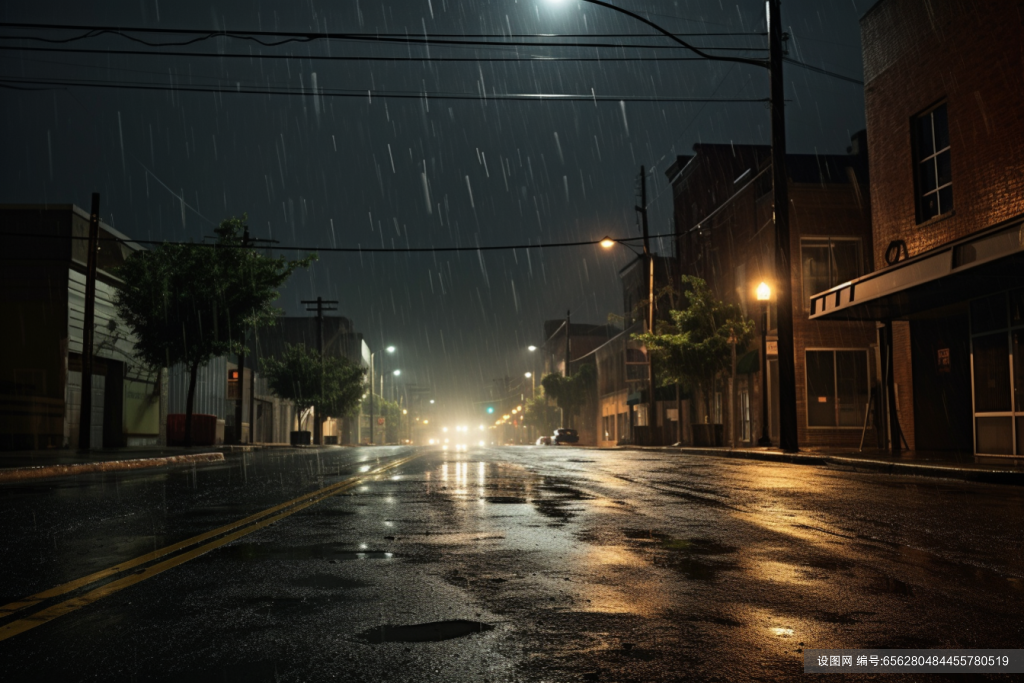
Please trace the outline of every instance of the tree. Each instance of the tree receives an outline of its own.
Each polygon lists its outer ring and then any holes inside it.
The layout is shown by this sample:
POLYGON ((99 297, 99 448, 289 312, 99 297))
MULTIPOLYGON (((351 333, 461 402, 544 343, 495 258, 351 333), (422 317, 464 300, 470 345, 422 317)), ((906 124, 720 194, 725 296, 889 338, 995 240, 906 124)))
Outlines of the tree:
POLYGON ((302 260, 265 257, 241 246, 245 216, 227 219, 216 229, 217 241, 211 245, 189 244, 162 244, 155 250, 134 252, 115 273, 125 282, 114 300, 118 312, 136 337, 135 350, 149 366, 156 368, 182 364, 189 370, 189 384, 186 404, 185 445, 192 444, 192 418, 198 369, 215 357, 231 353, 245 353, 244 334, 247 329, 269 324, 279 312, 271 304, 278 296, 278 290, 297 267, 307 267, 316 257, 315 253, 302 260))
POLYGON ((321 358, 320 353, 301 344, 295 345, 286 344, 285 349, 280 358, 268 357, 263 360, 263 370, 272 391, 280 397, 293 402, 300 416, 310 408, 314 409, 319 421, 329 416, 342 417, 349 415, 359 406, 364 389, 364 369, 343 358, 331 357, 321 358))
MULTIPOLYGON (((386 400, 378 394, 373 393, 373 404, 374 420, 381 417, 385 418, 385 429, 383 435, 374 424, 375 438, 381 438, 384 443, 396 443, 399 439, 399 428, 402 417, 401 406, 396 402, 386 400)), ((369 396, 365 396, 363 400, 362 410, 365 415, 370 413, 369 396)))
POLYGON ((555 373, 550 373, 544 376, 541 382, 545 395, 553 399, 563 412, 565 428, 571 426, 573 419, 580 411, 594 391, 596 383, 596 372, 594 366, 589 364, 584 364, 572 376, 565 376, 555 373))
POLYGON ((551 434, 558 425, 559 421, 555 406, 550 405, 546 393, 526 401, 523 420, 524 425, 535 428, 542 434, 551 434))
POLYGON ((671 323, 661 322, 655 334, 648 333, 632 335, 635 340, 642 341, 657 361, 660 384, 688 384, 697 387, 705 402, 704 422, 710 414, 710 399, 717 376, 729 366, 731 361, 731 346, 734 341, 738 349, 744 349, 753 337, 754 323, 743 315, 741 308, 735 304, 728 304, 714 298, 705 281, 698 277, 682 276, 683 289, 682 310, 670 310, 671 323))

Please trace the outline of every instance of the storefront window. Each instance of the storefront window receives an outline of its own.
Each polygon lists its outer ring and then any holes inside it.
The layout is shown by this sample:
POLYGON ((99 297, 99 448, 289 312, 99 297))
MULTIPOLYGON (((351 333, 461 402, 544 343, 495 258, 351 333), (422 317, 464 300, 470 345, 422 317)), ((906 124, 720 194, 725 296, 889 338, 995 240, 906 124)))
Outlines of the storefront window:
POLYGON ((867 352, 863 350, 808 350, 806 354, 807 424, 811 427, 862 427, 868 400, 867 352))
POLYGON ((975 409, 975 413, 1003 412, 1011 411, 1010 392, 1010 374, 1007 336, 1005 331, 973 338, 973 356, 975 409))
POLYGON ((1024 291, 1018 290, 989 297, 971 302, 972 358, 976 446, 976 453, 994 455, 1024 454, 1024 402, 1024 291))

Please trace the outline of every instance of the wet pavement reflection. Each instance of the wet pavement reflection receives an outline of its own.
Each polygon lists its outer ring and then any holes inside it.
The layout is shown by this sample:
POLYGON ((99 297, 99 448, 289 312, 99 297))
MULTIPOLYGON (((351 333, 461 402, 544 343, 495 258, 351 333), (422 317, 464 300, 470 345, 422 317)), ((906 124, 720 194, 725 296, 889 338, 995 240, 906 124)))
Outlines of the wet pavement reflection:
MULTIPOLYGON (((255 454, 204 467, 86 477, 0 489, 0 511, 4 516, 0 577, 3 605, 264 511, 293 499, 353 480, 307 506, 234 540, 0 643, 0 672, 4 679, 155 680, 573 681, 784 680, 801 678, 804 647, 1015 647, 1022 635, 1019 606, 1024 597, 1024 496, 1015 488, 844 472, 794 465, 640 452, 531 447, 445 450, 377 447, 255 454), (374 475, 388 461, 403 463, 374 475)), ((100 587, 125 574, 115 574, 66 595, 100 587)), ((3 615, 0 628, 26 615, 24 610, 3 615)))

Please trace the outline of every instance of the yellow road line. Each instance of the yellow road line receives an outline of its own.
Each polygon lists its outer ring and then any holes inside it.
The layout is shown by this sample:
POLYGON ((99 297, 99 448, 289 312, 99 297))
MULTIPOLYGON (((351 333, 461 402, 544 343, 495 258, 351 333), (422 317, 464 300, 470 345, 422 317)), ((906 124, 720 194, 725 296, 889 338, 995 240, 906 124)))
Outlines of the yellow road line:
MULTIPOLYGON (((94 573, 65 583, 15 602, 0 607, 0 619, 17 611, 34 606, 47 599, 65 594, 92 583, 147 563, 183 549, 245 526, 289 507, 296 506, 284 514, 273 517, 273 521, 289 515, 325 498, 348 489, 364 480, 406 463, 420 455, 413 455, 381 466, 373 470, 303 495, 231 523, 94 573)), ((147 573, 152 567, 142 572, 119 580, 97 589, 83 596, 65 602, 0 628, 0 641, 26 629, 7 634, 7 629, 23 621, 27 621, 52 610, 76 601, 130 579, 148 578, 147 573)), ((232 540, 267 525, 258 524, 250 528, 243 529, 244 533, 228 536, 232 540)), ((208 544, 200 555, 223 544, 208 544)), ((178 558, 176 557, 154 567, 160 567, 178 558)), ((190 552, 177 557, 190 557, 190 552)), ((132 581, 121 588, 138 581, 132 581)), ((48 617, 46 621, 56 617, 48 617)))

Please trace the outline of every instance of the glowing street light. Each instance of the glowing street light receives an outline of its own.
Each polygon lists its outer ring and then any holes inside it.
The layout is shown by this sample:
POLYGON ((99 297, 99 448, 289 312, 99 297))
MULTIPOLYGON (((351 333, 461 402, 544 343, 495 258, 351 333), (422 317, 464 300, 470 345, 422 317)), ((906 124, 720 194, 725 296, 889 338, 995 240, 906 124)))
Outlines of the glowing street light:
POLYGON ((605 249, 610 249, 616 244, 615 240, 607 237, 603 239, 599 243, 601 247, 605 249))
POLYGON ((537 350, 537 348, 535 345, 531 345, 527 347, 530 352, 533 352, 537 350))
POLYGON ((758 446, 771 447, 771 439, 769 433, 767 404, 768 406, 767 381, 767 342, 768 320, 768 303, 771 297, 771 288, 767 283, 762 281, 756 288, 756 297, 761 306, 762 351, 760 372, 761 376, 762 434, 758 442, 758 446))

